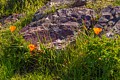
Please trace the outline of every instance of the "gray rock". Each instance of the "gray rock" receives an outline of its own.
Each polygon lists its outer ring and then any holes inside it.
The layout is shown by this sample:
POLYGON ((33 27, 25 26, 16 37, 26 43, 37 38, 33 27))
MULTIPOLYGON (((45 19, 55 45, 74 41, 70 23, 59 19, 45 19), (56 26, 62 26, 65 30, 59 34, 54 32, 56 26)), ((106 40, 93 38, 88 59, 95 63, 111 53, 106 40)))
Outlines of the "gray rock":
POLYGON ((96 25, 95 26, 95 27, 99 27, 103 28, 103 33, 105 33, 107 37, 114 37, 116 33, 117 34, 120 35, 120 6, 115 7, 109 6, 105 8, 101 11, 101 16, 96 25))
POLYGON ((52 0, 50 1, 44 6, 37 11, 34 15, 34 17, 32 21, 35 21, 41 19, 45 16, 51 11, 53 11, 51 10, 55 8, 56 10, 60 8, 61 7, 67 6, 72 7, 76 7, 81 6, 86 4, 86 0, 52 0))
POLYGON ((22 29, 20 33, 24 35, 23 36, 25 40, 30 42, 38 46, 38 49, 40 49, 39 46, 40 43, 42 43, 48 48, 56 47, 54 48, 58 49, 62 49, 66 47, 69 44, 75 41, 76 37, 83 27, 84 25, 87 29, 88 30, 92 28, 93 26, 97 27, 101 27, 103 30, 102 32, 106 34, 107 37, 111 38, 115 36, 116 34, 120 35, 120 7, 115 7, 109 6, 105 8, 101 11, 101 16, 96 25, 92 24, 95 23, 94 19, 96 16, 96 15, 95 11, 91 9, 81 8, 79 7, 65 8, 58 10, 57 9, 54 13, 50 13, 41 17, 41 15, 44 14, 44 7, 37 11, 39 12, 35 13, 34 17, 32 22, 22 29), (37 18, 35 18, 35 15, 37 15, 37 18), (39 15, 40 17, 38 17, 39 15))
POLYGON ((51 13, 47 15, 41 19, 37 20, 32 22, 21 30, 21 34, 23 34, 23 38, 24 37, 26 41, 30 41, 32 43, 36 45, 39 45, 36 43, 40 42, 43 43, 49 47, 49 48, 51 47, 55 47, 56 49, 60 49, 64 48, 70 43, 76 40, 75 39, 75 38, 77 34, 81 29, 83 25, 83 22, 89 30, 90 29, 92 25, 92 23, 91 22, 93 17, 95 17, 95 12, 93 10, 84 8, 75 7, 73 8, 67 8, 66 10, 66 8, 58 10, 54 13, 51 13), (49 46, 47 45, 50 44, 49 46))
POLYGON ((19 19, 25 16, 25 14, 13 14, 2 18, 1 20, 0 18, 0 22, 2 26, 5 26, 10 23, 18 21, 19 19))

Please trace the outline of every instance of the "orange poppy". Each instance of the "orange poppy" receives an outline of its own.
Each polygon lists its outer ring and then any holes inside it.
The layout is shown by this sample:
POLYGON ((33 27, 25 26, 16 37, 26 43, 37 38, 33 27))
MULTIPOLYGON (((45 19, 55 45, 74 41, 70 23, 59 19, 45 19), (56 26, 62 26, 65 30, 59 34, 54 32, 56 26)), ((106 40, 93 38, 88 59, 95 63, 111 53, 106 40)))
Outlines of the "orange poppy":
POLYGON ((16 26, 10 26, 10 31, 13 32, 16 30, 16 26))
POLYGON ((36 48, 35 45, 31 44, 28 45, 28 46, 30 50, 31 51, 32 51, 36 48))
POLYGON ((99 35, 102 30, 102 28, 98 28, 97 27, 93 28, 93 29, 96 35, 97 34, 98 36, 98 33, 99 35))

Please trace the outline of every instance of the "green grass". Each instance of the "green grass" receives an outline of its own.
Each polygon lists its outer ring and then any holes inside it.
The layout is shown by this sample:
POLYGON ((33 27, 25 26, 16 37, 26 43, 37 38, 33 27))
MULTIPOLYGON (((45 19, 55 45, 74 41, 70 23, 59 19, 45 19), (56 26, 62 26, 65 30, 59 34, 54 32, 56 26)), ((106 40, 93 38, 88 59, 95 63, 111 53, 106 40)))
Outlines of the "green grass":
POLYGON ((38 9, 43 5, 45 4, 43 3, 45 3, 49 0, 35 0, 37 1, 31 0, 7 0, 9 1, 4 0, 0 0, 1 4, 0 2, 0 17, 9 15, 15 13, 20 13, 25 12, 34 11, 38 9))
MULTIPOLYGON (((120 50, 119 46, 120 42, 119 40, 120 38, 113 40, 115 39, 109 39, 103 36, 102 40, 98 37, 94 37, 93 35, 89 36, 86 35, 82 33, 80 33, 80 35, 77 39, 75 44, 70 44, 72 45, 68 46, 66 50, 58 51, 50 49, 47 49, 43 47, 41 49, 45 52, 36 52, 37 55, 35 56, 30 56, 31 52, 30 54, 28 47, 27 49, 27 45, 30 43, 25 43, 23 39, 17 37, 17 35, 11 40, 13 41, 10 40, 13 36, 13 34, 9 33, 10 34, 9 42, 4 40, 4 41, 1 45, 3 53, 2 55, 1 53, 1 69, 0 73, 1 77, 0 77, 2 80, 9 79, 32 79, 39 78, 42 80, 41 78, 43 78, 47 80, 50 78, 50 79, 54 79, 73 80, 78 80, 76 79, 83 80, 90 80, 88 79, 102 80, 106 79, 113 80, 113 79, 117 80, 119 79, 120 71, 120 50), (27 76, 29 75, 30 77, 27 76)), ((8 40, 8 36, 7 35, 6 40, 8 40)))
MULTIPOLYGON (((44 4, 43 0, 36 0, 33 4, 33 0, 25 0, 24 5, 20 5, 17 0, 13 0, 16 1, 12 3, 13 6, 9 7, 11 4, 9 4, 4 0, 0 0, 1 4, 3 5, 0 10, 1 14, 0 15, 1 16, 7 15, 15 13, 25 13, 26 15, 25 17, 14 23, 11 24, 14 25, 18 28, 12 34, 9 29, 10 24, 1 30, 0 31, 0 80, 119 80, 120 78, 120 44, 120 36, 116 39, 109 39, 102 35, 102 39, 97 36, 94 36, 92 29, 91 31, 91 35, 87 35, 83 32, 82 31, 76 39, 76 42, 73 44, 71 44, 64 50, 47 49, 41 44, 40 43, 42 52, 38 51, 34 51, 33 53, 37 55, 31 57, 31 53, 29 50, 28 46, 30 43, 25 41, 19 33, 20 29, 26 25, 31 21, 32 17, 36 10, 44 4), (30 6, 25 6, 28 5, 30 6)), ((94 5, 89 5, 86 7, 90 7, 96 9, 94 5)), ((112 5, 120 5, 120 4, 116 2, 112 5)), ((98 7, 101 8, 103 7, 98 7)))

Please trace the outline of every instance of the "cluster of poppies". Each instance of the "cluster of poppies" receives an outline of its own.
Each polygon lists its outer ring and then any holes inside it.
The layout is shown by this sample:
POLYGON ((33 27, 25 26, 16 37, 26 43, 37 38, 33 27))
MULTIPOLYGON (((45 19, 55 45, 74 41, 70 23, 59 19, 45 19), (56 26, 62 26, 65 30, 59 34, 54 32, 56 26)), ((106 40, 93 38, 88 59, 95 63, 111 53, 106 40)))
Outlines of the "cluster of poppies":
MULTIPOLYGON (((28 47, 32 53, 33 49, 34 51, 36 47, 34 44, 29 44, 28 47)), ((16 30, 16 26, 10 26, 10 31, 13 32, 16 30)))

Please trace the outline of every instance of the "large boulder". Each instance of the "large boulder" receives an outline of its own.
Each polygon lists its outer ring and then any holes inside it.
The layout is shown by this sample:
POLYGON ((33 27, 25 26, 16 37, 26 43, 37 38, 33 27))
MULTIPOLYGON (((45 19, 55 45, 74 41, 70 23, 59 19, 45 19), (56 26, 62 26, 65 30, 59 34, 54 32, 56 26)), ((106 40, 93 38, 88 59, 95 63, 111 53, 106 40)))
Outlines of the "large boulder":
MULTIPOLYGON (((102 32, 108 37, 112 37, 117 34, 120 35, 120 7, 115 7, 109 6, 105 8, 101 11, 101 15, 98 21, 97 20, 97 24, 94 23, 96 23, 95 18, 96 18, 96 14, 94 10, 85 8, 83 7, 77 7, 65 8, 57 10, 53 13, 49 13, 45 14, 46 10, 45 12, 44 10, 51 8, 49 3, 47 5, 38 10, 35 14, 31 23, 26 26, 22 29, 20 33, 23 34, 24 39, 27 41, 31 42, 31 43, 36 45, 38 48, 39 50, 39 44, 42 43, 48 48, 50 48, 54 47, 57 49, 62 49, 66 47, 70 43, 75 41, 76 37, 81 30, 81 28, 84 28, 88 30, 92 28, 93 26, 102 28, 102 32), (49 7, 46 7, 47 6, 49 7)), ((57 5, 61 3, 63 2, 58 3, 56 2, 57 5)), ((53 0, 54 2, 58 0, 53 0)), ((67 1, 66 2, 68 5, 67 1)), ((62 0, 59 0, 60 1, 62 0)), ((64 0, 63 1, 64 3, 64 0)))
POLYGON ((51 13, 49 14, 43 17, 43 18, 32 22, 21 30, 21 34, 23 34, 23 38, 24 37, 26 41, 29 41, 34 44, 38 46, 39 46, 39 43, 44 43, 48 48, 55 47, 56 49, 60 49, 64 48, 70 43, 76 40, 75 39, 75 38, 77 34, 81 29, 81 27, 86 26, 87 29, 90 29, 92 26, 92 21, 95 16, 94 17, 95 13, 93 10, 84 8, 76 7, 72 8, 67 8, 66 10, 66 8, 55 11, 57 12, 51 13))

